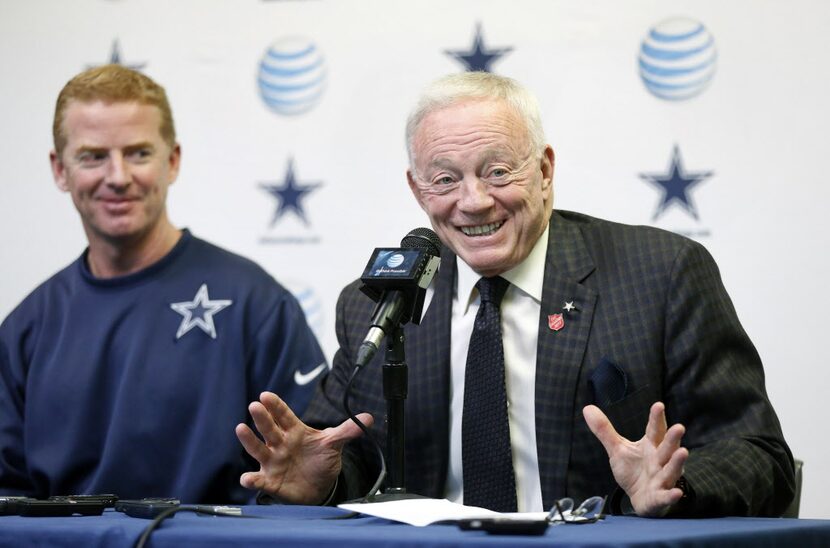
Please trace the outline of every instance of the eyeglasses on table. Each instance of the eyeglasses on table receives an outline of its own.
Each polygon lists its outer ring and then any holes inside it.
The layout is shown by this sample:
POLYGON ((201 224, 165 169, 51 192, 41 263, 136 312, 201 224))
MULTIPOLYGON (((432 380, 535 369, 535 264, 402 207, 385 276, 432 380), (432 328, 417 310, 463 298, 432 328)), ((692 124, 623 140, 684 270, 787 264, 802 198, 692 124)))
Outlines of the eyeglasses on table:
POLYGON ((604 517, 603 513, 606 502, 606 497, 594 496, 585 500, 578 506, 574 508, 575 504, 573 499, 569 497, 556 500, 546 519, 549 523, 582 524, 594 523, 604 517))

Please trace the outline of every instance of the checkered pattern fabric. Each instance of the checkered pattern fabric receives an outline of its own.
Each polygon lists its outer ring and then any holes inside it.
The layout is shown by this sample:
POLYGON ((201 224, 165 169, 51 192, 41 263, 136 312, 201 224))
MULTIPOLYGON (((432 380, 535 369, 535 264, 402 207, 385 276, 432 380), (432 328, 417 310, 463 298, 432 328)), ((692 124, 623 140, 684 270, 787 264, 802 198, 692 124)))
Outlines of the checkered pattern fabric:
MULTIPOLYGON (((682 423, 687 428, 683 443, 691 452, 683 473, 696 496, 684 510, 687 515, 780 515, 794 494, 793 460, 765 391, 763 370, 759 356, 739 322, 713 259, 701 244, 655 228, 623 225, 559 210, 552 214, 539 327, 535 393, 537 448, 543 503, 548 509, 556 498, 568 496, 578 500, 616 490, 606 453, 584 423, 582 407, 598 402, 621 435, 633 440, 643 436, 651 403, 664 401, 669 423, 682 423), (609 398, 595 392, 588 380, 604 359, 625 373, 626 393, 609 398), (575 309, 564 312, 565 327, 557 331, 548 326, 548 315, 562 310, 565 302, 574 302, 575 309)), ((410 491, 433 497, 443 497, 448 463, 450 320, 456 258, 444 249, 433 299, 421 325, 405 328, 411 387, 406 405, 407 431, 407 485, 410 491)), ((345 418, 340 403, 357 348, 366 332, 373 304, 353 283, 342 291, 337 310, 337 333, 340 347, 326 383, 320 386, 305 418, 315 425, 335 425, 345 418)), ((348 495, 362 495, 376 479, 377 464, 373 449, 361 439, 346 448, 343 479, 348 495)), ((382 440, 385 433, 380 355, 356 381, 353 409, 372 412, 376 419, 373 429, 382 440)))

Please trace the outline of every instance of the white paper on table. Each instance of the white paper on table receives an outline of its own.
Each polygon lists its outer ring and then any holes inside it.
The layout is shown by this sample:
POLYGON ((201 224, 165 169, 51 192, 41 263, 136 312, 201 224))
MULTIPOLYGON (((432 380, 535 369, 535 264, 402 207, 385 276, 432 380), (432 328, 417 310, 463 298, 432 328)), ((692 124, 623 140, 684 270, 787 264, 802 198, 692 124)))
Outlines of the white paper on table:
POLYGON ((547 512, 515 513, 500 513, 479 507, 467 506, 451 502, 446 499, 415 498, 387 502, 339 504, 339 508, 368 515, 405 523, 416 526, 424 526, 440 522, 451 522, 464 519, 487 518, 498 517, 504 519, 543 519, 547 516, 547 512))

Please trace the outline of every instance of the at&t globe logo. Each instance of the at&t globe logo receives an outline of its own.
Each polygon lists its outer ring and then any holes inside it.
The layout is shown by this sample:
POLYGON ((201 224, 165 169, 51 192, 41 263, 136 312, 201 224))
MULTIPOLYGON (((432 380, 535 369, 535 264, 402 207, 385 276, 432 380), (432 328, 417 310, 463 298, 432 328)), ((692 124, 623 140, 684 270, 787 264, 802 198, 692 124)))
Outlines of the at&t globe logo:
POLYGON ((639 67, 640 75, 646 87, 653 95, 665 100, 685 100, 700 94, 709 84, 715 73, 717 56, 714 39, 705 27, 700 22, 687 18, 673 18, 661 22, 652 28, 641 44, 639 59, 639 67))
POLYGON ((386 262, 387 266, 391 268, 395 268, 399 266, 404 262, 405 258, 401 253, 395 253, 388 258, 386 262))
POLYGON ((325 88, 326 78, 325 58, 315 44, 304 38, 292 37, 278 40, 271 44, 264 54, 259 66, 258 83, 261 97, 270 110, 282 115, 297 115, 307 112, 319 103, 325 88))

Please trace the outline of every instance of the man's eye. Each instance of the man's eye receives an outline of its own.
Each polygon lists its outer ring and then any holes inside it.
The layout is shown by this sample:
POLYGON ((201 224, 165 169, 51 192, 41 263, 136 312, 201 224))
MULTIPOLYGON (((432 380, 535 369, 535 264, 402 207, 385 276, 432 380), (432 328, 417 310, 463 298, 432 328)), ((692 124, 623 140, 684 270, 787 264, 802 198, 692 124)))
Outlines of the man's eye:
POLYGON ((452 177, 448 176, 444 176, 435 180, 434 183, 440 185, 448 185, 454 183, 454 179, 452 177))
POLYGON ((141 160, 149 158, 152 154, 152 150, 143 148, 141 149, 137 149, 129 153, 128 156, 133 159, 137 160, 141 160))
POLYGON ((507 176, 509 172, 505 169, 501 168, 496 168, 491 171, 490 175, 493 177, 502 177, 507 176))
POLYGON ((83 165, 92 165, 99 164, 106 160, 107 156, 106 153, 100 152, 86 152, 78 155, 78 161, 83 165))

